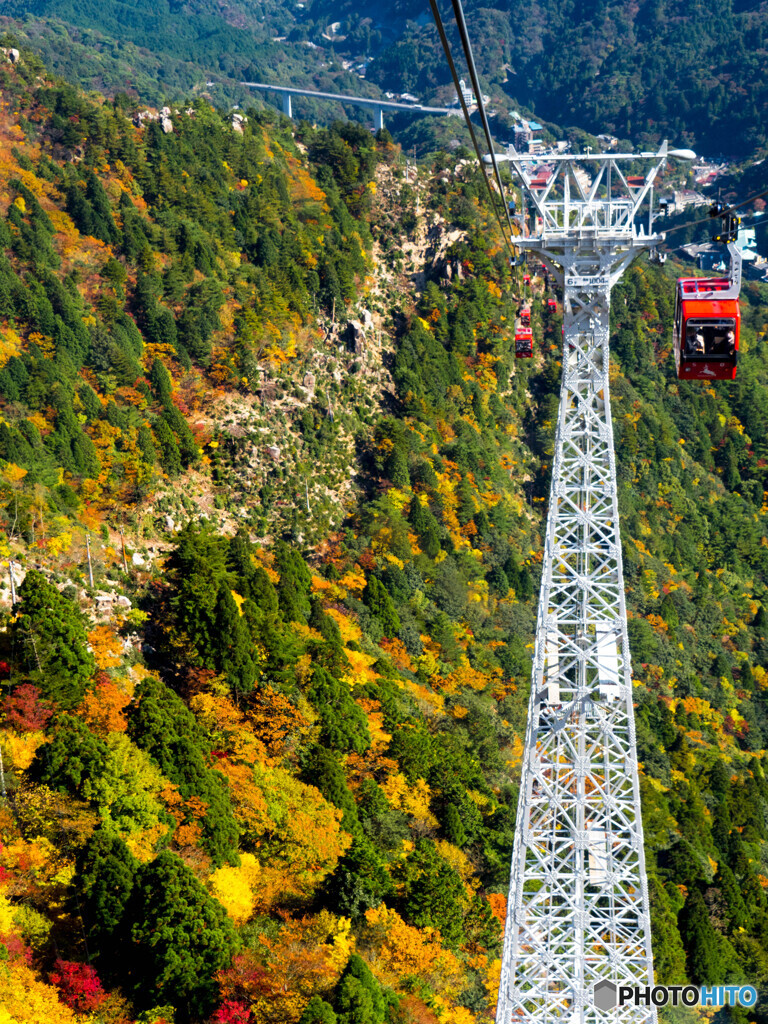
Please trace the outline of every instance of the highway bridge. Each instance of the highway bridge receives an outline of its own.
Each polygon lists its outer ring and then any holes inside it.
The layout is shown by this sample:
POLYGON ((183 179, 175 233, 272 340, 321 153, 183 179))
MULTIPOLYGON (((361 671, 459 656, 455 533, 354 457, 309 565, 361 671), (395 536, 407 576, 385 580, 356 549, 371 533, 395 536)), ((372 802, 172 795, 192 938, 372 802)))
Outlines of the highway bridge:
POLYGON ((331 100, 373 109, 374 125, 376 131, 384 129, 384 111, 407 111, 413 113, 443 116, 461 116, 461 109, 426 106, 414 103, 406 103, 298 88, 271 83, 241 82, 242 86, 258 90, 276 92, 282 96, 283 112, 287 117, 292 118, 292 96, 298 96, 324 100, 331 100))

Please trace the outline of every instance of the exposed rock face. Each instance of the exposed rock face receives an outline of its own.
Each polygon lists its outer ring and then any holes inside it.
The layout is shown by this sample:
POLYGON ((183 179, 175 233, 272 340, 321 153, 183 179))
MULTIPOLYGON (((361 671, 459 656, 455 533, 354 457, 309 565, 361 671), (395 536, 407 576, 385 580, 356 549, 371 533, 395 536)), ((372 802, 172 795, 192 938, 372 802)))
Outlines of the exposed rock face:
POLYGON ((347 338, 349 347, 357 356, 364 352, 366 340, 365 330, 359 320, 350 320, 347 326, 347 338))

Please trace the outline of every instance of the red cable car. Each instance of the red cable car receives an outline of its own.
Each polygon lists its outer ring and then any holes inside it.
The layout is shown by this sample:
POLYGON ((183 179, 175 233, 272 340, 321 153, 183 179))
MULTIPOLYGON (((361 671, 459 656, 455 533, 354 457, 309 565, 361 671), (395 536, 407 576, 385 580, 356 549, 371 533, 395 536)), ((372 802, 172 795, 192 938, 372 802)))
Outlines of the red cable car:
POLYGON ((523 281, 525 285, 530 285, 531 283, 531 279, 530 274, 526 273, 525 275, 524 273, 523 281))
POLYGON ((531 327, 521 326, 517 327, 515 334, 515 354, 516 358, 531 358, 533 354, 533 339, 531 327))
POLYGON ((549 309, 553 309, 556 310, 557 308, 557 301, 553 298, 549 298, 547 301, 547 305, 549 309))
POLYGON ((736 378, 740 327, 740 312, 738 299, 741 279, 741 254, 733 242, 727 245, 730 256, 729 274, 727 278, 682 278, 677 281, 675 320, 673 337, 677 375, 679 379, 718 380, 732 380, 736 378))
POLYGON ((519 317, 521 325, 525 327, 530 327, 530 308, 524 305, 520 310, 519 317))

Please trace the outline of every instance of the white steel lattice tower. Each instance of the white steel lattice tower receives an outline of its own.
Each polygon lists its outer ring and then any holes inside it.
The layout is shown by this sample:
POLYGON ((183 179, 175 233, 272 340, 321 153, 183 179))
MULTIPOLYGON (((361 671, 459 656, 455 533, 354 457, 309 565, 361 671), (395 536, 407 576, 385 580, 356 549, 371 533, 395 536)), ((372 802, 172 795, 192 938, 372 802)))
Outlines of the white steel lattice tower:
POLYGON ((668 156, 689 157, 688 151, 667 152, 666 143, 658 153, 546 157, 553 167, 547 184, 531 190, 530 160, 511 149, 507 159, 521 179, 537 219, 538 236, 513 241, 538 255, 564 290, 564 327, 561 393, 532 675, 532 685, 511 876, 496 1024, 609 1024, 654 1024, 655 1008, 628 1006, 611 1010, 612 985, 645 985, 653 982, 648 893, 645 869, 609 387, 609 304, 611 287, 640 250, 655 246, 663 236, 653 235, 650 213, 647 233, 634 222, 642 203, 653 201, 653 182, 668 156), (639 178, 622 173, 630 160, 651 168, 639 178))

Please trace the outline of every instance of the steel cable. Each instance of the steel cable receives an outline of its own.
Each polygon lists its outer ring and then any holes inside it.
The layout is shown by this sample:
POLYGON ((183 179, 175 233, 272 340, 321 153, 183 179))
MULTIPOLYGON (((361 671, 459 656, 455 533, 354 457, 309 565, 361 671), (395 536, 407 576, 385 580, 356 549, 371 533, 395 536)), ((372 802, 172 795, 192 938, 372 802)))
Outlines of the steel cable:
MULTIPOLYGON (((437 6, 436 0, 429 0, 432 12, 461 106, 464 117, 490 198, 491 204, 507 248, 513 260, 517 257, 511 243, 512 227, 508 211, 504 202, 504 194, 492 146, 490 147, 500 193, 500 199, 505 208, 509 230, 509 236, 498 210, 497 198, 492 189, 485 170, 485 165, 480 147, 463 93, 458 74, 440 12, 437 6)), ((481 95, 478 100, 482 102, 481 95)))
MULTIPOLYGON (((472 84, 474 90, 478 108, 498 188, 503 202, 504 193, 494 147, 479 81, 463 10, 462 0, 451 0, 472 84)), ((507 221, 511 238, 512 228, 508 207, 504 204, 507 221)))

